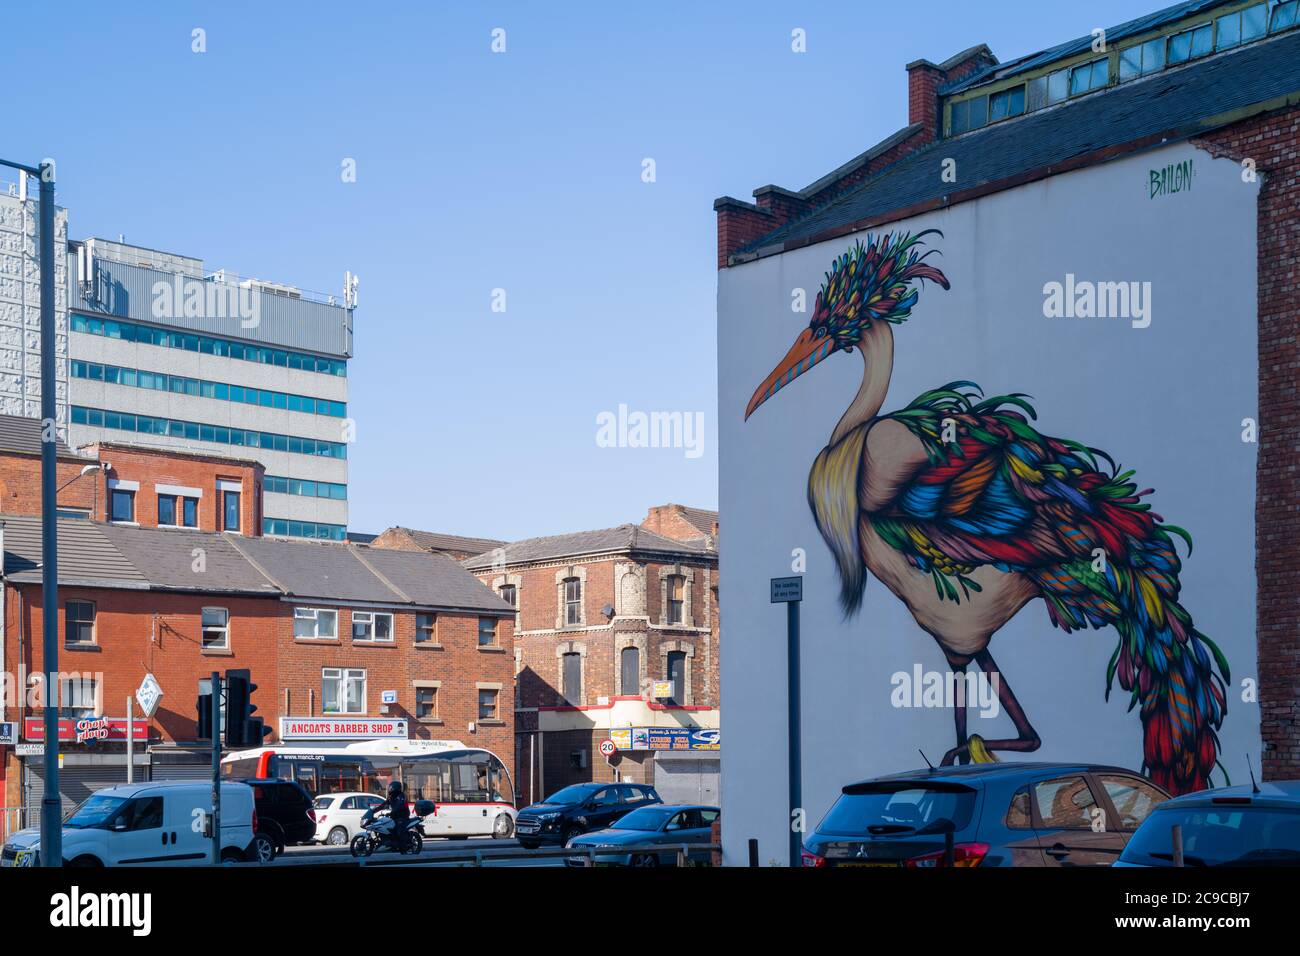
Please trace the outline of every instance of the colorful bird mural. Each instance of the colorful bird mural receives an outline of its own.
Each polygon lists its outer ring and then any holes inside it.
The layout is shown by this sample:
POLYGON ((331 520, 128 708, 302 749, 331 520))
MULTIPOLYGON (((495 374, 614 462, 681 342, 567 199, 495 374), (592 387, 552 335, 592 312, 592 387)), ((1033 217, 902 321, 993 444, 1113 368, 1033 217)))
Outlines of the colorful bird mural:
POLYGON ((813 465, 808 482, 808 504, 839 569, 841 607, 850 618, 860 609, 869 572, 906 605, 917 624, 934 638, 961 679, 972 662, 990 679, 1018 736, 988 740, 968 732, 966 707, 955 707, 956 745, 944 755, 943 763, 995 760, 997 751, 1033 752, 1042 742, 988 649, 993 635, 1034 598, 1043 600, 1053 625, 1066 631, 1113 626, 1119 638, 1106 672, 1106 700, 1116 680, 1138 710, 1144 733, 1144 772, 1174 794, 1206 788, 1219 756, 1218 731, 1226 713, 1227 660, 1180 603, 1180 562, 1173 538, 1182 538, 1191 554, 1191 536, 1152 512, 1132 476, 1101 450, 1039 432, 1035 408, 1021 392, 986 398, 973 382, 957 381, 924 393, 900 410, 881 415, 894 363, 894 328, 909 317, 925 280, 949 289, 949 280, 920 251, 932 229, 915 235, 885 234, 859 242, 835 260, 820 289, 809 326, 751 397, 744 418, 836 352, 860 352, 865 367, 861 386, 813 465))

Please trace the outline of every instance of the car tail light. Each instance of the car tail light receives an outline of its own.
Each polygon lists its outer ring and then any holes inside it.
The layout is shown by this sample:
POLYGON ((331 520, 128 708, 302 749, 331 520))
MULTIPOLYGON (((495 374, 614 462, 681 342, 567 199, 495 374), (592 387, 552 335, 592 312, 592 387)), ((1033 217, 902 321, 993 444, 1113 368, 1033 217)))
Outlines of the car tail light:
MULTIPOLYGON (((971 867, 978 866, 991 849, 987 843, 956 843, 953 848, 953 867, 971 867)), ((914 868, 945 867, 945 851, 941 851, 926 854, 908 859, 904 863, 905 867, 914 868)))
POLYGON ((801 851, 801 859, 803 867, 823 867, 827 866, 827 858, 805 849, 801 851))
MULTIPOLYGON (((307 809, 307 815, 312 822, 319 822, 316 813, 314 809, 307 809)), ((320 819, 323 820, 323 817, 320 819)))
POLYGON ((259 831, 257 812, 254 805, 254 807, 252 814, 251 823, 252 829, 255 834, 259 831))

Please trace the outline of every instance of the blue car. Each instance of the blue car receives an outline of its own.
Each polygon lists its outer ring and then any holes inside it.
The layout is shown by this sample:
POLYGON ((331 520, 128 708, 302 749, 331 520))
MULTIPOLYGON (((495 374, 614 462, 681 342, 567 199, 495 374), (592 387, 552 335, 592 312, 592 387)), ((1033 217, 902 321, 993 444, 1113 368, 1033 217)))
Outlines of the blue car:
MULTIPOLYGON (((661 804, 640 808, 622 817, 609 828, 578 836, 569 841, 569 848, 596 847, 609 848, 680 844, 710 844, 713 838, 712 825, 721 815, 719 807, 700 805, 669 805, 661 804)), ((634 852, 598 856, 595 864, 638 867, 675 866, 677 858, 677 850, 661 852, 634 852)), ((583 866, 585 860, 570 858, 566 861, 570 866, 583 866)), ((693 854, 693 859, 703 859, 704 853, 693 854)))
POLYGON ((1084 764, 1029 762, 1011 762, 931 768, 872 779, 847 786, 815 830, 805 838, 801 864, 808 867, 899 867, 1112 866, 1147 815, 1170 798, 1166 792, 1146 778, 1123 768, 1084 764))
POLYGON ((1173 827, 1181 827, 1184 866, 1193 867, 1247 867, 1300 866, 1300 781, 1279 781, 1255 785, 1241 785, 1183 795, 1161 804, 1147 818, 1128 843, 1116 867, 1168 867, 1173 865, 1173 827))

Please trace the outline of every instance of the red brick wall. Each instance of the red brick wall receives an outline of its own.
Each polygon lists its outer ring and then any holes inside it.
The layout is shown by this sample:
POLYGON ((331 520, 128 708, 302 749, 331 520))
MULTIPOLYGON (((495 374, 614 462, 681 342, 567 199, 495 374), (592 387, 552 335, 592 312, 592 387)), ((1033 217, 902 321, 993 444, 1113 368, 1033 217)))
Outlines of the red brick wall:
POLYGON ((380 534, 370 543, 371 547, 395 550, 414 551, 419 551, 423 550, 411 537, 404 528, 389 528, 380 534))
POLYGON ((241 533, 252 536, 261 536, 261 501, 265 468, 257 463, 219 457, 148 450, 105 443, 91 448, 112 467, 106 475, 88 476, 85 481, 99 480, 97 519, 107 521, 107 478, 139 482, 135 503, 135 521, 143 527, 158 527, 156 483, 198 488, 202 490, 198 511, 198 530, 221 531, 220 502, 216 482, 220 479, 241 482, 241 533))
MULTIPOLYGON (((101 673, 99 698, 104 716, 125 716, 127 696, 132 695, 146 673, 153 672, 165 692, 161 703, 150 723, 149 742, 193 741, 196 733, 195 703, 198 679, 229 668, 248 668, 259 687, 254 696, 260 714, 272 725, 279 714, 276 704, 277 661, 275 633, 288 624, 284 606, 278 599, 213 597, 119 590, 64 587, 59 589, 59 672, 92 678, 101 673), (68 648, 63 643, 66 601, 87 600, 96 604, 94 649, 68 648), (201 651, 200 613, 203 606, 226 607, 230 613, 230 652, 201 651)), ((15 678, 21 664, 29 674, 43 671, 41 589, 38 585, 6 586, 5 666, 15 678)), ((10 773, 4 806, 20 806, 19 773, 10 773)), ((18 720, 20 712, 17 707, 6 710, 6 719, 18 720)), ((43 710, 21 710, 22 717, 40 717, 43 710)))
MULTIPOLYGON (((497 648, 481 649, 478 645, 478 615, 445 613, 437 615, 434 647, 415 644, 416 616, 414 611, 394 610, 394 640, 392 644, 359 642, 352 639, 352 609, 338 606, 337 636, 334 640, 294 639, 290 617, 277 633, 279 647, 280 707, 284 710, 287 691, 290 716, 322 716, 322 667, 364 668, 367 674, 366 716, 407 718, 411 737, 421 739, 455 739, 494 751, 514 771, 514 624, 508 617, 497 619, 497 648), (428 720, 416 719, 416 680, 441 682, 437 692, 437 718, 428 720), (478 718, 478 682, 500 683, 496 721, 483 721, 478 718), (397 703, 383 708, 381 693, 387 690, 397 691, 397 703), (476 732, 469 732, 469 723, 476 724, 476 732)), ((331 607, 327 602, 301 602, 298 606, 331 607)))
POLYGON ((1261 181, 1258 210, 1258 247, 1259 453, 1257 471, 1256 523, 1257 633, 1263 776, 1268 779, 1300 779, 1300 600, 1300 561, 1296 550, 1300 535, 1300 474, 1296 467, 1296 436, 1300 421, 1300 246, 1300 110, 1292 109, 1230 126, 1196 142, 1215 155, 1253 160, 1261 181))
MULTIPOLYGON (((123 716, 127 700, 147 671, 155 674, 166 695, 150 725, 150 742, 193 741, 196 732, 194 708, 198 681, 214 671, 248 667, 257 686, 253 701, 277 739, 279 716, 321 715, 322 667, 359 667, 367 669, 367 716, 384 716, 379 698, 382 690, 397 690, 399 703, 388 707, 387 716, 409 718, 412 738, 455 739, 495 751, 514 772, 513 622, 498 618, 498 650, 478 648, 478 615, 440 614, 437 629, 438 648, 415 647, 415 612, 395 609, 393 645, 369 645, 351 640, 351 610, 339 607, 338 641, 295 641, 292 622, 293 606, 276 598, 243 598, 65 587, 60 589, 60 672, 102 673, 102 709, 107 716, 123 716), (96 604, 96 646, 92 650, 63 647, 64 608, 67 600, 90 600, 96 604), (200 613, 203 606, 225 607, 230 611, 230 651, 202 651, 200 644, 200 613), (415 719, 415 680, 438 680, 439 722, 415 719), (500 683, 497 721, 478 720, 478 682, 500 683), (475 734, 468 731, 470 721, 478 725, 475 734)), ((41 671, 41 589, 33 584, 7 588, 5 665, 15 673, 21 660, 29 673, 41 671)), ((17 806, 17 775, 11 773, 4 806, 17 806)), ((9 709, 6 719, 18 719, 17 710, 9 709)))
POLYGON ((640 523, 642 527, 662 536, 677 540, 692 540, 701 538, 707 533, 717 535, 718 524, 715 520, 711 529, 706 533, 687 520, 682 511, 682 506, 670 504, 650 508, 646 518, 640 523))
MULTIPOLYGON (((42 512, 41 495, 40 457, 0 451, 0 513, 19 515, 38 515, 42 512)), ((67 507, 92 509, 96 481, 102 481, 102 477, 96 472, 80 478, 81 469, 94 460, 74 461, 59 459, 56 465, 57 504, 67 507)))

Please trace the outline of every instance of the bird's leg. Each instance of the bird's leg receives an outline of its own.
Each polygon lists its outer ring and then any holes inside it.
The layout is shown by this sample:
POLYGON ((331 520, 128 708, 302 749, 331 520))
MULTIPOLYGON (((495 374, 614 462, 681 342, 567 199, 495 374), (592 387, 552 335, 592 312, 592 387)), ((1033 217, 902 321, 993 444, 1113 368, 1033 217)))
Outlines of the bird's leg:
POLYGON ((965 677, 968 660, 956 661, 949 657, 949 664, 953 669, 955 687, 960 688, 957 699, 954 704, 954 718, 956 734, 956 746, 945 753, 941 765, 948 766, 958 761, 962 764, 969 763, 967 727, 967 701, 965 695, 965 677))
POLYGON ((1017 738, 1008 738, 983 741, 985 748, 991 751, 998 750, 1025 752, 1033 752, 1041 746, 1041 739, 1029 722, 1024 711, 1008 684, 1002 677, 993 659, 986 649, 975 654, 975 659, 990 682, 996 682, 1000 703, 1012 721, 1019 735, 1017 738))

